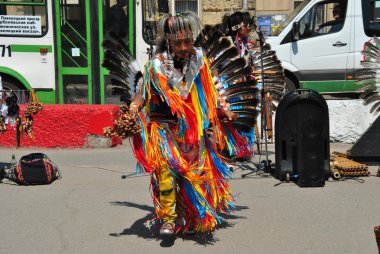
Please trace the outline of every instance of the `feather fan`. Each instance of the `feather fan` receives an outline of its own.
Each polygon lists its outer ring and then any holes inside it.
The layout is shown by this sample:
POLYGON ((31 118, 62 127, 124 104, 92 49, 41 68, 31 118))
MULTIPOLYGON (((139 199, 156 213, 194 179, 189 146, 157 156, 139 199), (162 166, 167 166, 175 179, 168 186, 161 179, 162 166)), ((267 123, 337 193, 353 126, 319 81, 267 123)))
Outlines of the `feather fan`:
POLYGON ((114 33, 110 32, 107 37, 102 43, 102 46, 104 50, 104 57, 103 61, 102 66, 109 70, 111 77, 111 81, 113 89, 116 90, 121 91, 122 93, 120 100, 128 104, 130 103, 132 99, 136 92, 136 90, 142 76, 139 66, 137 62, 131 54, 126 44, 114 33))
POLYGON ((380 111, 380 73, 380 42, 379 38, 375 37, 372 40, 365 43, 365 50, 361 52, 365 59, 360 64, 365 68, 355 71, 356 84, 362 86, 358 91, 361 92, 359 98, 363 99, 363 105, 373 104, 370 110, 371 113, 380 111))

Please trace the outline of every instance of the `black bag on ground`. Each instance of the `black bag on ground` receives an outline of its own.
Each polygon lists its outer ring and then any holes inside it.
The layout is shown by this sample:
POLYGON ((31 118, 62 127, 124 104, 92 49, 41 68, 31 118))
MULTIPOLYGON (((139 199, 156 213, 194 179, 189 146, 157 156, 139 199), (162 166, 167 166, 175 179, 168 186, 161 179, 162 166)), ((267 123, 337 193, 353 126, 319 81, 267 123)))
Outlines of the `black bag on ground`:
POLYGON ((13 169, 9 173, 7 178, 21 185, 35 185, 50 184, 55 180, 60 178, 60 173, 58 167, 52 162, 48 156, 42 153, 32 153, 22 157, 13 169))

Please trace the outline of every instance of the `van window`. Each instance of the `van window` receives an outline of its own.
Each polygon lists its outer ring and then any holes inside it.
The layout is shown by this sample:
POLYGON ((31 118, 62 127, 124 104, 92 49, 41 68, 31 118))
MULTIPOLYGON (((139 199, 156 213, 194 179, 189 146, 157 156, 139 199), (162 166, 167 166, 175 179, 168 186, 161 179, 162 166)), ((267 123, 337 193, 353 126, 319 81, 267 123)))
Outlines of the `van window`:
POLYGON ((346 1, 325 1, 319 3, 315 5, 301 18, 299 22, 300 30, 300 39, 304 39, 312 37, 319 36, 339 32, 343 28, 345 20, 346 12, 346 1))
POLYGON ((379 36, 380 34, 380 0, 363 0, 362 3, 363 17, 363 21, 365 33, 368 37, 379 36))
POLYGON ((311 0, 306 0, 302 2, 298 5, 286 20, 279 25, 274 31, 272 35, 274 36, 278 36, 293 20, 298 14, 310 1, 311 0))

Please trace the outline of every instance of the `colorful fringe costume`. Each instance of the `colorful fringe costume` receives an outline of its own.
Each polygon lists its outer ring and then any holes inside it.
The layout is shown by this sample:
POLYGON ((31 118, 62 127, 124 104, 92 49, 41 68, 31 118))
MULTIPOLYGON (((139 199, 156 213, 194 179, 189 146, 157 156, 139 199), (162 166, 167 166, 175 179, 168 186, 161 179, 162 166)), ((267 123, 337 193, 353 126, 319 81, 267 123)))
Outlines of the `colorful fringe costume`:
POLYGON ((220 221, 218 211, 229 213, 234 207, 234 201, 229 191, 228 179, 231 173, 222 158, 217 151, 222 150, 227 142, 218 118, 216 89, 211 76, 207 60, 201 48, 192 48, 191 56, 188 61, 185 69, 182 73, 173 67, 173 60, 166 50, 157 54, 145 67, 143 86, 140 89, 140 95, 145 101, 145 112, 138 113, 138 120, 142 128, 141 135, 135 136, 133 140, 134 152, 138 162, 139 171, 151 173, 151 184, 153 201, 155 208, 155 219, 161 222, 170 221, 176 221, 181 229, 185 232, 189 229, 194 229, 199 232, 212 231, 220 221))

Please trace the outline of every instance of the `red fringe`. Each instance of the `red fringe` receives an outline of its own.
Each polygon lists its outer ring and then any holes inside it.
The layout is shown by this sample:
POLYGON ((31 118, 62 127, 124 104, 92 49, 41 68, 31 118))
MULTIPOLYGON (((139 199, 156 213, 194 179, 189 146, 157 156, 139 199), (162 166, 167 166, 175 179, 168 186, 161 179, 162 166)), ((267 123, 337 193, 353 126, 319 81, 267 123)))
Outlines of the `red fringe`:
POLYGON ((253 151, 248 141, 245 137, 238 133, 236 129, 232 127, 233 126, 229 123, 227 123, 226 126, 227 130, 231 133, 236 143, 236 152, 237 152, 236 156, 239 158, 243 158, 252 157, 253 155, 253 151))
POLYGON ((133 136, 133 147, 134 153, 138 162, 143 166, 146 172, 150 173, 154 170, 153 169, 150 164, 147 160, 144 150, 143 151, 142 139, 140 135, 137 135, 133 136))

